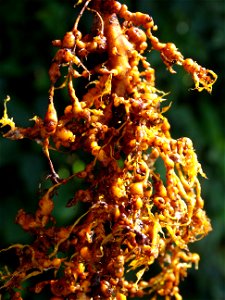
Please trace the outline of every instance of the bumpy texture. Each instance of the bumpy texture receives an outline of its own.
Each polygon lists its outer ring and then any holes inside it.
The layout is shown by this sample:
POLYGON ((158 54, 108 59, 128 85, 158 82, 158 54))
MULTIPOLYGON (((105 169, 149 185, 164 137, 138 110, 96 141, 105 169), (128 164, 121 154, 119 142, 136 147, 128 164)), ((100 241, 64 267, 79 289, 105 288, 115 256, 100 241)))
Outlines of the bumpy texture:
POLYGON ((187 271, 194 263, 197 269, 199 258, 198 254, 189 252, 188 244, 200 239, 212 229, 203 207, 204 203, 198 178, 198 174, 205 176, 195 154, 191 140, 185 137, 176 140, 171 137, 169 123, 164 114, 169 106, 162 108, 161 104, 166 94, 155 87, 155 71, 146 60, 145 52, 150 49, 159 51, 163 61, 170 72, 174 74, 173 65, 177 64, 181 66, 192 76, 197 90, 206 90, 210 92, 217 77, 215 73, 202 67, 190 58, 185 59, 173 43, 162 43, 152 33, 157 29, 151 16, 139 12, 131 13, 125 5, 113 0, 79 1, 83 6, 72 30, 66 33, 62 40, 53 41, 53 45, 59 48, 54 57, 49 71, 50 83, 48 108, 44 118, 34 117, 32 127, 25 128, 17 127, 7 114, 6 99, 4 115, 0 121, 3 126, 9 125, 11 129, 3 136, 14 140, 28 138, 41 144, 50 166, 52 184, 39 201, 39 206, 34 214, 27 213, 21 208, 15 220, 23 229, 33 235, 33 242, 29 245, 15 244, 2 251, 14 249, 19 259, 19 264, 15 271, 6 270, 0 274, 2 285, 1 290, 10 294, 12 299, 22 299, 23 282, 44 272, 46 276, 32 287, 33 293, 41 293, 48 288, 52 295, 51 300, 71 299, 110 299, 123 300, 129 297, 140 297, 149 294, 152 300, 162 295, 166 299, 182 299, 179 290, 180 280, 187 275, 187 271), (69 225, 60 227, 52 214, 54 207, 54 196, 58 188, 76 178, 83 179, 85 188, 79 189, 68 203, 68 207, 84 201, 87 208, 86 212, 69 225), (69 178, 61 179, 55 170, 48 149, 73 153, 80 149, 90 154, 90 160, 83 171, 73 174, 69 178), (54 94, 60 89, 67 89, 69 101, 62 114, 58 116, 54 101, 54 94), (80 19, 86 10, 93 15, 93 24, 91 32, 83 36, 78 27, 80 19), (136 280, 128 280, 127 274, 132 270, 136 273, 136 280), (79 84, 79 97, 74 88, 76 79, 79 84), (162 175, 158 170, 157 163, 163 164, 162 175), (151 268, 154 275, 149 276, 151 268), (62 69, 65 76, 62 81, 62 69))

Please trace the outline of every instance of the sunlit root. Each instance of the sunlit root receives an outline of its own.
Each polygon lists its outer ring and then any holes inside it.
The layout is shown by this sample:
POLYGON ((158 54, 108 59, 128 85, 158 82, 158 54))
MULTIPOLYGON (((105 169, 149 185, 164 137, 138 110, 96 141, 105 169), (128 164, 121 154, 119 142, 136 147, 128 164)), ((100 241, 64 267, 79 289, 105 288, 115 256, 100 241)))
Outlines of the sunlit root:
POLYGON ((191 76, 198 91, 205 90, 210 93, 217 77, 213 71, 203 68, 190 58, 185 59, 176 45, 170 42, 162 42, 152 34, 157 28, 151 16, 139 12, 131 13, 126 6, 114 0, 79 0, 82 7, 71 31, 66 32, 62 40, 55 40, 52 44, 58 48, 49 69, 50 86, 46 111, 43 118, 36 116, 32 118, 32 126, 25 128, 17 127, 6 111, 9 97, 5 99, 3 116, 0 120, 2 130, 7 131, 3 136, 13 140, 28 138, 40 144, 49 164, 52 185, 41 195, 35 213, 28 213, 23 209, 19 210, 15 222, 34 237, 30 245, 17 244, 1 251, 2 255, 13 250, 20 260, 14 270, 5 268, 0 274, 2 284, 0 293, 6 293, 11 299, 22 300, 23 282, 32 277, 36 277, 36 282, 32 289, 33 293, 43 293, 46 287, 54 300, 94 299, 125 300, 129 297, 140 298, 147 295, 155 300, 158 298, 182 300, 179 289, 180 281, 187 276, 187 270, 194 265, 197 269, 199 260, 198 254, 189 252, 189 244, 203 238, 211 229, 211 224, 204 210, 204 201, 201 196, 201 188, 198 176, 206 177, 197 158, 191 140, 187 138, 174 139, 171 135, 169 122, 165 115, 171 104, 161 107, 167 93, 158 90, 155 84, 155 70, 145 56, 148 50, 159 51, 163 62, 171 73, 175 73, 174 64, 183 67, 191 76), (84 169, 64 179, 59 178, 50 156, 51 150, 68 153, 69 161, 81 153, 90 155, 84 169), (69 199, 65 199, 69 210, 82 203, 86 210, 72 220, 65 220, 65 226, 59 225, 53 211, 57 203, 57 191, 64 185, 74 180, 74 191, 69 199), (85 34, 79 30, 79 24, 85 12, 94 15, 93 24, 89 33, 85 34), (69 101, 64 99, 60 105, 65 105, 60 114, 57 109, 58 105, 55 95, 59 89, 65 89, 69 101), (158 273, 148 279, 143 277, 147 270, 151 270, 152 264, 158 273), (137 277, 133 280, 127 280, 126 272, 134 271, 137 277), (160 170, 158 163, 162 165, 160 170))

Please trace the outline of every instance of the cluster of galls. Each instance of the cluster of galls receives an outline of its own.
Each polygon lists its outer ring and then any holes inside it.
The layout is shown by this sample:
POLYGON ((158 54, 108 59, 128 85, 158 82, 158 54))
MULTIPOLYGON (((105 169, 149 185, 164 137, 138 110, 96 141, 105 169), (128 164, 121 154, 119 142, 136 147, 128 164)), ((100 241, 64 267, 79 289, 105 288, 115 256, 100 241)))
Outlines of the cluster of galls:
POLYGON ((165 94, 155 88, 154 70, 144 56, 144 52, 149 46, 160 52, 162 59, 169 71, 173 73, 173 64, 182 65, 193 77, 196 89, 210 92, 216 77, 215 73, 200 66, 191 59, 185 59, 173 43, 161 43, 152 33, 157 28, 150 16, 139 12, 131 13, 125 5, 113 0, 86 0, 72 30, 66 33, 62 40, 52 42, 59 48, 52 62, 49 72, 51 84, 47 111, 44 118, 33 117, 34 126, 27 128, 16 127, 12 119, 8 117, 6 108, 1 120, 2 126, 9 125, 11 129, 4 136, 13 139, 29 138, 42 144, 43 150, 49 161, 53 184, 39 201, 39 206, 35 214, 29 214, 20 209, 15 221, 34 236, 34 242, 30 245, 15 244, 7 249, 15 249, 19 258, 19 266, 15 271, 2 273, 3 289, 10 293, 12 299, 21 299, 22 283, 31 277, 45 273, 45 279, 36 284, 32 289, 34 293, 40 293, 48 287, 52 295, 51 300, 74 299, 89 300, 93 299, 124 300, 128 297, 141 297, 149 293, 154 300, 159 295, 169 299, 180 300, 179 283, 193 263, 198 267, 199 255, 189 252, 188 244, 205 236, 211 228, 210 223, 204 212, 198 173, 204 175, 193 148, 191 140, 187 138, 173 139, 170 135, 170 125, 163 114, 169 107, 160 108, 165 94), (89 209, 69 226, 59 227, 52 214, 54 207, 53 197, 56 190, 74 177, 82 178, 86 185, 86 189, 79 189, 68 203, 68 207, 84 201, 89 209), (83 171, 73 174, 69 178, 61 179, 55 170, 49 154, 49 147, 59 150, 66 149, 70 153, 81 149, 89 154, 92 158, 83 171), (54 93, 59 88, 67 88, 70 102, 65 108, 62 115, 58 117, 54 102, 54 93), (85 10, 93 13, 94 19, 91 32, 83 36, 77 26, 85 10), (164 163, 165 174, 160 174, 157 168, 157 163, 160 159, 164 163), (136 271, 136 280, 129 281, 127 275, 131 271, 136 271), (158 273, 149 278, 144 274, 152 268, 158 273), (64 81, 60 83, 62 67, 67 72, 64 81), (79 81, 78 96, 74 88, 75 80, 79 81))

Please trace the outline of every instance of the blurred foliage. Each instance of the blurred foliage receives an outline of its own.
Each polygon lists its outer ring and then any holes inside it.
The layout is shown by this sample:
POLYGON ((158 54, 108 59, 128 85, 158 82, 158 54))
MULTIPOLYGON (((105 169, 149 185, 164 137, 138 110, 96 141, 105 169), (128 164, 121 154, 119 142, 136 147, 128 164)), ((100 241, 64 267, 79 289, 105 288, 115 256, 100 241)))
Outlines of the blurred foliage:
MULTIPOLYGON (((225 222, 225 148, 225 126, 224 122, 225 116, 224 92, 225 48, 225 6, 223 0, 173 0, 169 1, 161 0, 122 1, 127 4, 131 11, 140 11, 151 14, 159 28, 157 34, 161 41, 171 41, 175 43, 185 57, 191 57, 197 61, 203 66, 213 70, 219 75, 211 96, 205 92, 200 93, 190 89, 194 85, 189 76, 176 67, 177 74, 173 75, 169 74, 157 54, 149 52, 149 60, 156 71, 156 77, 158 88, 170 92, 168 96, 168 102, 172 102, 172 106, 167 115, 172 126, 172 133, 174 137, 188 136, 192 139, 197 153, 204 170, 207 174, 208 180, 202 180, 202 191, 208 216, 212 219, 213 231, 205 239, 193 245, 192 249, 200 254, 201 258, 199 270, 191 270, 187 279, 182 285, 184 300, 220 300, 225 299, 225 222)), ((77 15, 73 7, 75 1, 69 0, 22 0, 18 1, 8 0, 0 2, 0 104, 0 114, 3 110, 3 99, 9 94, 12 100, 8 106, 9 113, 20 126, 28 125, 34 114, 43 116, 47 105, 48 89, 49 85, 48 68, 55 51, 51 45, 51 40, 61 38, 66 31, 70 30, 77 15)), ((43 184, 48 171, 48 165, 42 154, 40 146, 24 140, 20 142, 11 141, 0 138, 0 173, 1 177, 0 202, 0 248, 15 242, 26 242, 29 238, 13 221, 19 208, 23 207, 28 211, 34 211, 37 203, 39 189, 43 184)), ((53 159, 62 177, 67 175, 72 171, 83 168, 85 158, 81 153, 78 157, 52 153, 53 159)), ((59 197, 56 213, 62 223, 67 223, 76 213, 70 208, 65 208, 66 200, 73 195, 75 188, 70 185, 59 197)), ((63 93, 58 103, 65 100, 63 93)), ((85 26, 86 20, 81 20, 81 26, 85 26)))

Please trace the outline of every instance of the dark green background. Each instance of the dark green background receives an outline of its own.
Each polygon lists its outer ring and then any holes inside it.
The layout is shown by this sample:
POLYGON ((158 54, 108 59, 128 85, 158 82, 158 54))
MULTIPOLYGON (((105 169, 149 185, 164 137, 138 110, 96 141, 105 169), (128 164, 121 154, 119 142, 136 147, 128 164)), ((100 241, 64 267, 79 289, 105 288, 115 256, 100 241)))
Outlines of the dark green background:
MULTIPOLYGON (((176 68, 177 74, 170 74, 161 61, 158 54, 150 53, 149 60, 156 69, 156 77, 157 87, 165 91, 170 91, 168 98, 168 103, 172 101, 173 105, 167 115, 172 126, 172 134, 175 138, 187 136, 192 139, 197 153, 204 170, 207 174, 209 180, 202 180, 202 192, 207 212, 212 221, 213 231, 203 240, 191 246, 191 250, 199 252, 201 258, 199 270, 190 270, 188 278, 180 285, 185 300, 225 300, 225 234, 224 230, 225 208, 224 147, 225 135, 224 74, 225 67, 224 60, 225 56, 224 39, 225 2, 221 0, 174 0, 168 1, 132 0, 123 2, 129 6, 131 11, 141 11, 151 14, 159 28, 157 34, 160 40, 166 42, 173 41, 186 57, 191 57, 202 65, 214 71, 219 75, 211 96, 205 90, 201 93, 189 89, 194 86, 189 76, 183 72, 180 68, 176 68)), ((47 104, 49 83, 48 76, 48 69, 55 50, 51 45, 51 41, 62 37, 65 32, 70 30, 77 15, 73 8, 74 0, 22 0, 18 1, 10 0, 0 0, 0 110, 2 115, 3 100, 7 95, 11 95, 11 101, 8 106, 9 113, 20 127, 31 124, 28 120, 36 114, 43 117, 47 104)), ((0 248, 16 242, 25 242, 29 239, 18 226, 13 223, 17 210, 22 207, 29 211, 34 211, 37 204, 39 186, 47 175, 48 167, 39 146, 32 142, 24 140, 20 141, 11 141, 0 138, 0 248)), ((73 169, 84 167, 79 157, 53 154, 53 158, 56 163, 58 170, 63 175, 73 169)), ((57 207, 56 214, 65 225, 77 211, 63 207, 70 197, 74 190, 70 187, 62 192, 62 204, 57 207)), ((32 299, 44 299, 43 296, 32 297, 32 299)), ((66 101, 62 93, 60 101, 66 101)), ((86 18, 82 18, 81 23, 86 23, 86 18)))

